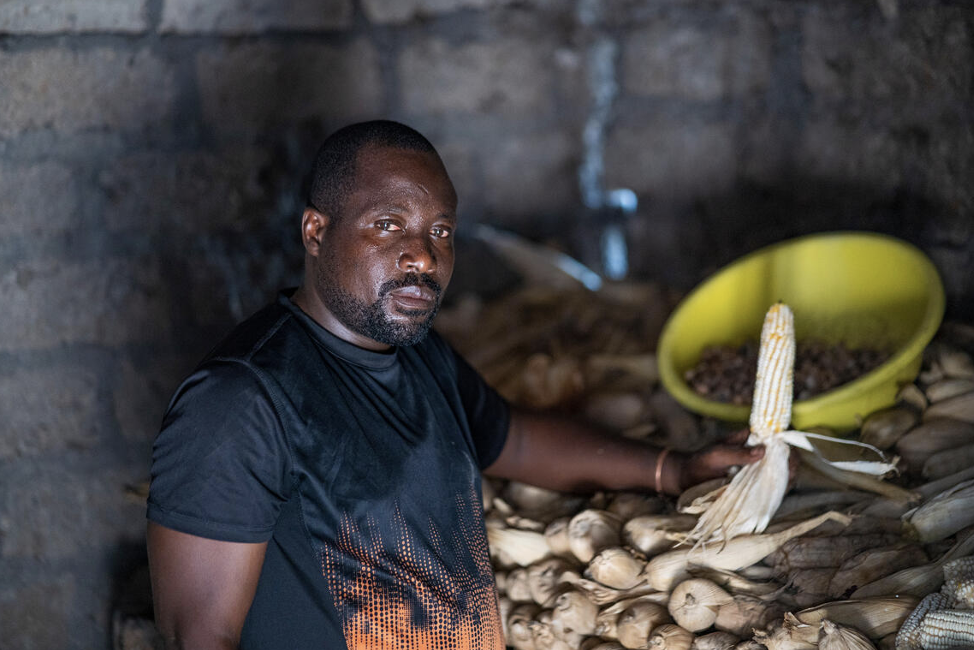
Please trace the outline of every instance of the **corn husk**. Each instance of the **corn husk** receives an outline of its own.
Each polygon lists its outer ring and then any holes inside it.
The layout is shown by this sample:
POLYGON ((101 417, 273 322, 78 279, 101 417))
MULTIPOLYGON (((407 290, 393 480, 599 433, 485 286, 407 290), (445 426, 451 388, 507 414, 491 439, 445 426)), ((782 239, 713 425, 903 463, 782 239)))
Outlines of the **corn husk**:
POLYGON ((646 580, 642 575, 646 562, 638 559, 621 547, 610 547, 597 554, 588 565, 585 574, 589 578, 609 587, 622 590, 631 589, 646 580))
POLYGON ((601 606, 610 604, 622 600, 643 597, 665 603, 669 594, 661 592, 646 584, 641 584, 631 589, 621 590, 609 587, 590 579, 583 578, 574 572, 567 572, 561 577, 564 582, 571 585, 584 592, 592 601, 601 606))
POLYGON ((922 476, 928 480, 936 480, 974 466, 974 443, 940 451, 930 456, 925 462, 921 471, 922 476))
POLYGON ((927 563, 929 559, 923 549, 919 545, 908 543, 900 543, 890 547, 870 549, 857 554, 844 562, 838 569, 829 586, 828 595, 832 599, 845 597, 857 588, 901 569, 927 563))
POLYGON ((896 403, 908 406, 921 413, 929 406, 929 399, 921 388, 914 383, 907 383, 901 387, 896 396, 896 403))
POLYGON ((836 573, 836 567, 822 568, 797 569, 788 574, 788 580, 789 590, 793 592, 792 598, 796 606, 803 608, 813 606, 829 600, 829 587, 836 573))
POLYGON ((937 357, 937 361, 945 377, 950 378, 974 379, 974 362, 969 354, 964 351, 943 343, 940 343, 937 357))
POLYGON ((580 561, 585 564, 591 561, 597 553, 606 548, 620 545, 620 532, 623 521, 616 515, 604 510, 586 509, 573 516, 569 523, 568 530, 569 546, 574 556, 580 561))
POLYGON ((710 628, 716 620, 718 609, 732 600, 732 596, 715 583, 703 578, 691 578, 678 584, 671 593, 668 605, 668 610, 675 623, 691 632, 699 632, 710 628))
POLYGON ((974 423, 974 390, 939 401, 930 405, 923 415, 924 420, 943 417, 950 418, 970 423, 974 423))
POLYGON ((746 595, 761 598, 773 598, 779 595, 783 587, 781 583, 771 580, 762 579, 762 580, 751 579, 736 572, 698 566, 692 566, 688 568, 692 577, 705 578, 715 583, 733 595, 746 595))
POLYGON ((752 565, 768 555, 790 539, 805 534, 825 522, 831 520, 849 522, 850 518, 839 513, 829 512, 776 533, 738 536, 722 545, 696 546, 692 548, 675 549, 658 555, 650 560, 645 571, 648 584, 659 591, 669 591, 679 582, 689 577, 688 564, 693 564, 733 571, 752 565))
POLYGON ((926 396, 930 403, 938 402, 973 391, 974 391, 974 380, 967 378, 945 378, 932 384, 926 388, 926 396))
POLYGON ((893 447, 897 441, 918 423, 919 417, 915 409, 902 406, 895 406, 874 413, 868 416, 862 424, 859 437, 862 442, 884 450, 893 447))
POLYGON ((530 583, 527 568, 516 568, 506 573, 505 588, 505 593, 514 603, 531 603, 535 602, 531 594, 530 583))
POLYGON ((488 522, 487 529, 488 543, 492 553, 499 557, 502 564, 506 565, 512 563, 521 566, 527 566, 545 557, 550 554, 550 548, 543 534, 535 531, 521 530, 488 522))
POLYGON ((966 444, 974 443, 974 424, 969 423, 946 417, 932 418, 925 416, 924 422, 913 429, 901 438, 896 445, 896 452, 913 471, 919 471, 927 459, 934 453, 966 444))
POLYGON ((871 639, 876 640, 895 632, 904 622, 920 600, 910 596, 868 599, 852 599, 828 602, 799 611, 794 615, 805 624, 817 625, 826 619, 842 625, 860 630, 871 639))
POLYGON ((674 624, 664 624, 655 628, 651 633, 647 642, 646 647, 652 650, 690 650, 694 639, 693 633, 674 624))
POLYGON ((772 626, 770 630, 755 630, 754 639, 765 646, 769 650, 815 650, 818 645, 819 624, 807 624, 800 621, 792 614, 787 613, 780 624, 772 626))
POLYGON ((568 533, 568 527, 571 517, 566 516, 553 519, 546 527, 544 533, 545 539, 552 554, 556 556, 574 560, 576 559, 570 548, 568 533))
POLYGON ((655 515, 665 509, 666 504, 659 496, 632 492, 619 492, 613 496, 605 510, 616 515, 624 521, 628 522, 635 518, 642 516, 655 515))
POLYGON ((572 564, 562 558, 550 557, 534 563, 527 568, 527 577, 528 587, 532 600, 543 606, 549 606, 551 602, 557 595, 558 587, 561 583, 561 576, 572 568, 572 564))
POLYGON ((587 421, 603 426, 607 429, 620 432, 638 425, 648 417, 646 401, 646 397, 638 391, 613 391, 597 392, 586 397, 583 406, 583 412, 587 421))
POLYGON ((587 636, 595 632, 598 608, 584 593, 574 590, 569 590, 560 594, 554 599, 551 625, 555 633, 562 638, 571 638, 575 635, 587 636))
POLYGON ((819 634, 818 646, 819 650, 876 650, 875 646, 866 635, 856 629, 838 624, 826 619, 822 622, 819 634))
POLYGON ((626 522, 622 529, 622 538, 625 544, 632 547, 649 556, 655 555, 671 548, 676 545, 678 537, 672 534, 676 532, 686 532, 692 529, 698 519, 694 516, 685 514, 673 515, 645 515, 636 517, 626 522))
POLYGON ((517 650, 535 650, 534 639, 529 625, 540 611, 540 607, 535 604, 515 605, 508 616, 506 641, 517 650))
POLYGON ((732 650, 740 640, 737 636, 727 632, 718 631, 696 637, 691 646, 691 650, 732 650))
POLYGON ((783 605, 751 596, 735 595, 731 601, 719 607, 714 625, 717 630, 727 632, 742 637, 750 636, 754 629, 761 629, 786 612, 783 605))
POLYGON ((957 558, 974 553, 974 526, 959 534, 955 544, 935 562, 905 568, 865 585, 852 593, 851 598, 862 598, 903 594, 921 597, 940 589, 944 582, 944 566, 957 558))
POLYGON ((967 480, 936 496, 920 506, 907 512, 902 518, 910 535, 922 543, 928 543, 944 539, 964 528, 974 524, 974 480, 967 480))
POLYGON ((581 642, 582 637, 579 635, 571 635, 567 638, 563 638, 558 635, 549 620, 541 620, 537 619, 528 623, 528 627, 531 633, 534 647, 537 650, 575 650, 581 642))
POLYGON ((621 612, 616 623, 616 635, 619 641, 627 648, 642 648, 646 644, 652 629, 671 620, 667 608, 660 604, 641 599, 637 599, 621 612))
POLYGON ((786 575, 797 569, 804 569, 828 567, 834 568, 863 550, 894 544, 900 539, 900 534, 880 533, 846 534, 822 536, 804 536, 788 541, 767 557, 767 562, 774 567, 776 575, 786 575))

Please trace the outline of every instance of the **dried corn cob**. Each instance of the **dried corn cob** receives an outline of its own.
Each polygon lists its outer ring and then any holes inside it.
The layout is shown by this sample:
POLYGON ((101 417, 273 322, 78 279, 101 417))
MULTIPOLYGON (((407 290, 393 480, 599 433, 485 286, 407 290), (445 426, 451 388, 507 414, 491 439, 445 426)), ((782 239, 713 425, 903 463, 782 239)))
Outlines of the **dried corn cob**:
POLYGON ((920 622, 917 632, 917 640, 922 650, 943 650, 967 648, 974 647, 974 612, 958 610, 940 610, 927 613, 920 622))
POLYGON ((919 650, 920 646, 919 635, 919 625, 928 613, 943 609, 951 605, 952 598, 942 593, 936 592, 925 596, 907 616, 900 627, 896 637, 896 649, 901 650, 919 650))
MULTIPOLYGON (((780 504, 788 487, 789 471, 788 467, 789 445, 794 445, 818 454, 808 439, 816 434, 789 430, 793 393, 793 370, 796 344, 793 313, 788 306, 779 301, 768 310, 762 327, 753 403, 749 421, 751 433, 747 445, 764 445, 765 453, 762 458, 739 471, 708 506, 687 538, 697 545, 711 541, 726 541, 740 535, 763 531, 780 504)), ((838 468, 882 474, 894 468, 891 463, 858 461, 851 463, 833 463, 838 468)), ((883 459, 882 452, 868 445, 843 441, 872 449, 883 459)))

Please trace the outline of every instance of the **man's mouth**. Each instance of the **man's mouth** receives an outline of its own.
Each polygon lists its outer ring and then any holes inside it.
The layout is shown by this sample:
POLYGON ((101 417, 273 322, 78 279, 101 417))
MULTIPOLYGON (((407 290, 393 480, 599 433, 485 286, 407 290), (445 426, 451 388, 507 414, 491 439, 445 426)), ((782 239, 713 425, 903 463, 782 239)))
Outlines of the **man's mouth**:
POLYGON ((411 315, 418 315, 436 310, 441 292, 439 284, 427 276, 408 276, 402 279, 388 281, 380 290, 380 295, 388 295, 392 302, 398 307, 398 311, 411 315))

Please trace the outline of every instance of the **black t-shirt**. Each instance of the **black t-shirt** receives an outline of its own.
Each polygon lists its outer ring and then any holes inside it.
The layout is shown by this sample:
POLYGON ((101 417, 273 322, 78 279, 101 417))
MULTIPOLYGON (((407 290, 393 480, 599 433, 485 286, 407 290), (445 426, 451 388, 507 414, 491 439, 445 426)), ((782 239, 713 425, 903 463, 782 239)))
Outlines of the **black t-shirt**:
POLYGON ((178 389, 169 406, 153 452, 148 518, 168 528, 216 540, 269 543, 257 591, 242 632, 241 648, 387 648, 500 649, 503 643, 480 499, 480 471, 500 455, 509 422, 509 406, 434 332, 419 344, 382 353, 354 347, 318 325, 283 296, 236 328, 178 389))

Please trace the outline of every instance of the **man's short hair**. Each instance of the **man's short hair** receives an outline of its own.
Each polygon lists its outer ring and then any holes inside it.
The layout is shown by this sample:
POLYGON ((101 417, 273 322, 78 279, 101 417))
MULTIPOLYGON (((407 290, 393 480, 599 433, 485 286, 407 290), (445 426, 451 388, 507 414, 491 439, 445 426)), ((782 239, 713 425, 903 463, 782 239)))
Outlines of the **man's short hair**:
POLYGON ((352 124, 336 131, 323 142, 317 153, 313 168, 307 205, 335 219, 341 218, 345 202, 354 184, 356 159, 359 151, 368 146, 388 147, 426 152, 437 154, 436 150, 426 138, 414 129, 398 122, 387 120, 377 120, 352 124))

